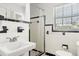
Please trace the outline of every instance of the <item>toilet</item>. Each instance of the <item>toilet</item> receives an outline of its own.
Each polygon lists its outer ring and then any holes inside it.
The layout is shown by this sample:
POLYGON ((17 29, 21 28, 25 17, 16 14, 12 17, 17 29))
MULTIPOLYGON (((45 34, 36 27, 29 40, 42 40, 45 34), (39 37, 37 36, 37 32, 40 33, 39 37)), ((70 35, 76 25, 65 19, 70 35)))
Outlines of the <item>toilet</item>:
POLYGON ((56 56, 73 56, 72 53, 69 52, 64 50, 57 50, 56 52, 56 56))

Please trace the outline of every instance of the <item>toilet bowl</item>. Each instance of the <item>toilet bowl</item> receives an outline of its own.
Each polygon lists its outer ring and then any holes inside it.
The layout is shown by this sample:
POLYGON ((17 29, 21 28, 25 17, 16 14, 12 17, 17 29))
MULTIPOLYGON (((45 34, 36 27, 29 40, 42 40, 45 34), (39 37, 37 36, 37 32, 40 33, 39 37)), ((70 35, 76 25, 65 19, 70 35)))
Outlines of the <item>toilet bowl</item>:
POLYGON ((71 53, 67 51, 61 50, 57 50, 56 52, 56 56, 72 56, 72 53, 71 53))

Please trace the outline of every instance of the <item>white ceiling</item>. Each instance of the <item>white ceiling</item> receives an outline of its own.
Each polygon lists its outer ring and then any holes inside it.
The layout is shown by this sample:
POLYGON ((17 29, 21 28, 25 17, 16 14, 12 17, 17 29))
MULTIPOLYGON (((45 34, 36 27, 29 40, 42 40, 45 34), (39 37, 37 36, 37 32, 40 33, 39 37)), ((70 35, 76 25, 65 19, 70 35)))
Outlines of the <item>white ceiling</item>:
POLYGON ((62 5, 66 4, 68 3, 31 3, 31 6, 34 6, 44 9, 48 7, 49 8, 51 8, 62 5))
POLYGON ((26 3, 0 3, 0 4, 5 5, 5 4, 8 5, 15 5, 21 7, 26 7, 26 3))
MULTIPOLYGON (((32 6, 35 6, 43 9, 47 7, 46 6, 50 8, 61 5, 65 4, 67 3, 31 3, 32 6)), ((7 3, 9 4, 13 4, 20 7, 26 7, 26 3, 7 3)), ((5 2, 4 4, 6 4, 5 2)))
POLYGON ((15 4, 22 7, 26 7, 26 3, 13 3, 15 4))

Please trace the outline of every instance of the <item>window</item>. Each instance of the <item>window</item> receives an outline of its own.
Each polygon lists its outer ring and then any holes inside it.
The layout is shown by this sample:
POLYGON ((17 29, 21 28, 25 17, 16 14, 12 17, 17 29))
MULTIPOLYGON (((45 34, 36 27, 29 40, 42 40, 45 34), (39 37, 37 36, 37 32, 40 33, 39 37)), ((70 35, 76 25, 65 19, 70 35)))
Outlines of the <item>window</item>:
POLYGON ((56 18, 61 17, 61 19, 63 15, 62 12, 62 8, 64 7, 57 7, 56 10, 56 18))
POLYGON ((68 18, 63 18, 63 25, 71 25, 71 18, 70 17, 68 18))
POLYGON ((79 6, 78 8, 79 4, 66 4, 66 5, 55 7, 55 19, 56 21, 55 26, 55 30, 66 31, 77 31, 75 30, 79 31, 79 6))
POLYGON ((62 18, 56 19, 57 21, 56 22, 56 26, 62 26, 62 18))

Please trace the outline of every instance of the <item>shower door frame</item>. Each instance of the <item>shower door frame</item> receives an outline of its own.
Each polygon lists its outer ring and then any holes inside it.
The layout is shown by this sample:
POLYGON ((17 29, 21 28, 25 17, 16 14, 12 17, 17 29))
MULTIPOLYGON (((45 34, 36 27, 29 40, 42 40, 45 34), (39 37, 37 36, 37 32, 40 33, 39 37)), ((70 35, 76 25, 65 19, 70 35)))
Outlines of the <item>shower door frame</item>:
MULTIPOLYGON (((32 17, 29 19, 34 19, 42 17, 44 17, 43 21, 44 19, 44 52, 39 55, 40 56, 45 53, 45 28, 46 20, 46 16, 45 15, 41 16, 32 17)), ((29 43, 30 41, 30 28, 29 29, 29 43)), ((35 50, 36 51, 40 52, 41 51, 35 50)), ((29 57, 30 55, 30 50, 29 52, 29 57)), ((28 26, 30 27, 30 25, 28 26)))

